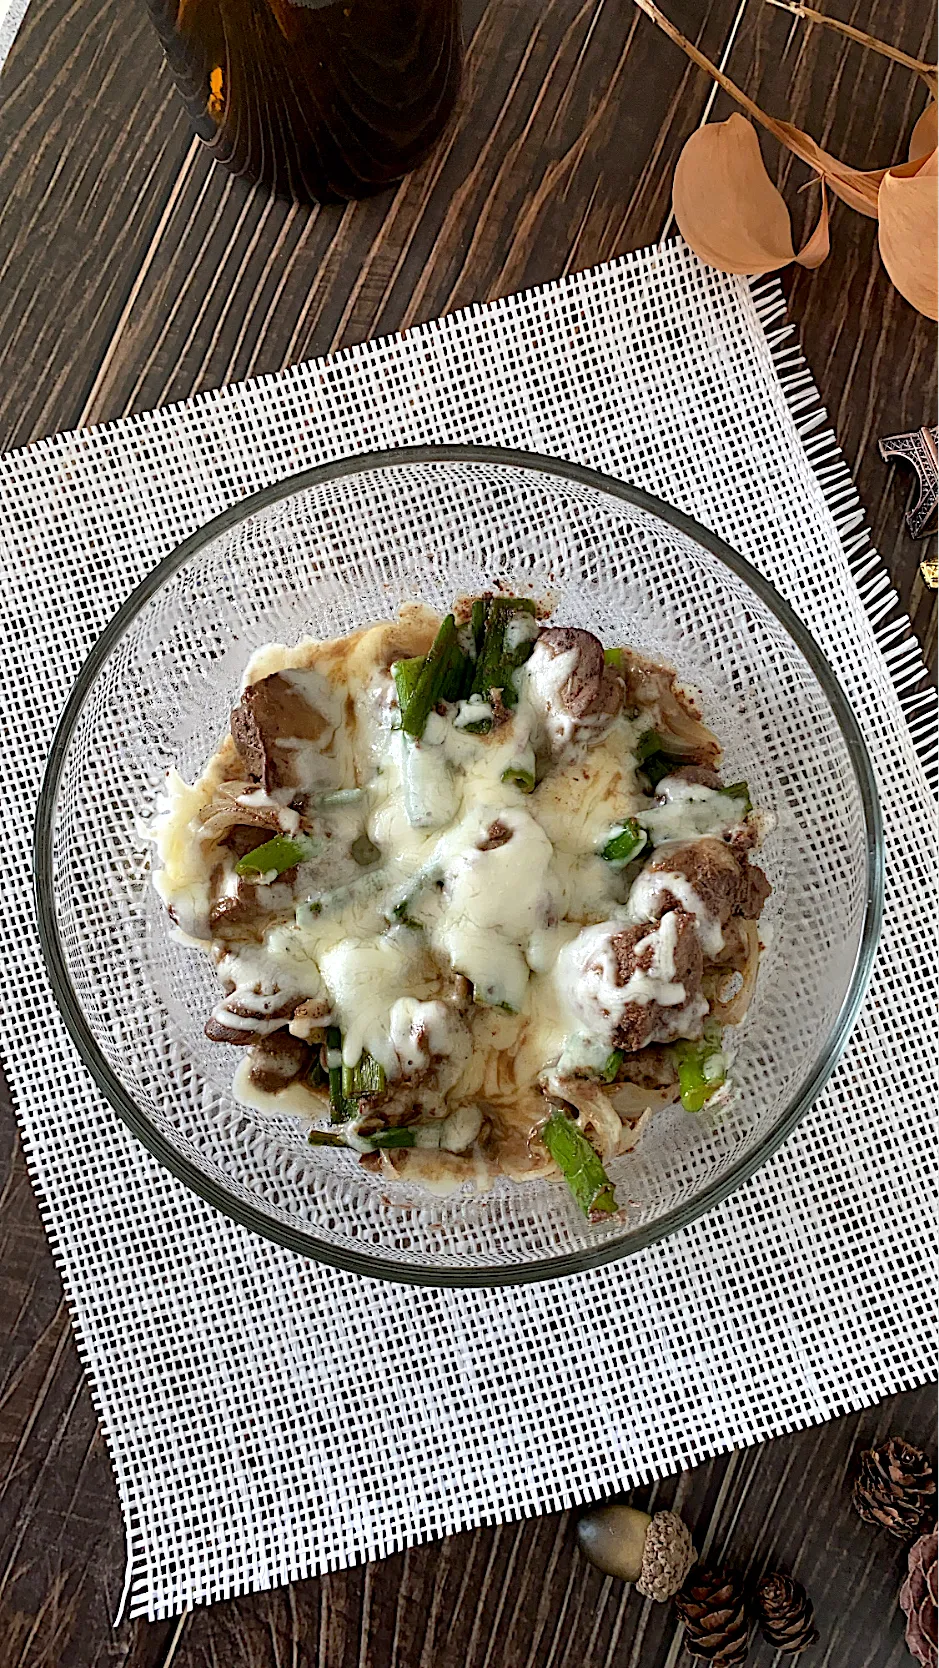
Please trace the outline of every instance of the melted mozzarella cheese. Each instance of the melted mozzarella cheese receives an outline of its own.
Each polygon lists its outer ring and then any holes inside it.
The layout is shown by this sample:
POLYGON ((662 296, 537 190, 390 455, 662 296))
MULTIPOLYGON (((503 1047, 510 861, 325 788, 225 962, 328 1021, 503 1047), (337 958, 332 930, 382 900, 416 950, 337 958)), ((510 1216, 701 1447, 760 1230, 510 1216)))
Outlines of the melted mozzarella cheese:
POLYGON ((678 777, 666 777, 657 785, 657 796, 661 802, 641 812, 639 820, 653 845, 681 839, 697 838, 705 836, 718 837, 744 820, 745 800, 733 799, 725 792, 686 781, 678 777))
POLYGON ((382 1065, 389 1079, 400 1075, 400 1062, 392 1032, 394 1027, 400 1038, 403 1015, 392 1019, 402 994, 425 995, 433 990, 435 981, 422 970, 423 957, 409 941, 415 936, 402 929, 384 935, 360 939, 346 938, 319 954, 319 968, 332 1002, 334 1019, 343 1033, 343 1064, 354 1066, 365 1050, 382 1065))
POLYGON ((627 919, 634 924, 653 920, 661 911, 660 907, 664 894, 669 894, 690 914, 696 918, 697 930, 705 955, 712 958, 718 956, 723 947, 724 939, 719 919, 709 911, 697 891, 683 874, 662 870, 651 870, 647 868, 640 873, 631 889, 627 907, 627 919))
MULTIPOLYGON (((225 955, 219 971, 236 985, 232 998, 260 1025, 291 997, 320 999, 343 1032, 343 1063, 353 1066, 367 1050, 392 1079, 443 1059, 468 1129, 479 1115, 474 1096, 500 1098, 502 1080, 534 1086, 551 1066, 563 1073, 603 1066, 626 1002, 657 1003, 668 1011, 672 1036, 699 1024, 703 997, 688 1005, 675 974, 676 922, 670 914, 654 925, 661 893, 668 890, 695 917, 706 954, 721 950, 721 930, 684 876, 644 871, 627 897, 624 872, 598 856, 611 831, 638 815, 653 844, 723 832, 739 819, 739 803, 700 785, 665 778, 655 807, 636 785, 636 745, 650 719, 620 715, 593 736, 564 714, 560 693, 576 667, 577 651, 554 656, 538 645, 515 679, 518 702, 488 735, 467 727, 496 715, 478 696, 431 712, 419 742, 402 733, 390 667, 394 659, 427 652, 439 622, 427 610, 416 608, 343 641, 266 646, 252 656, 246 684, 279 671, 327 722, 318 739, 278 738, 294 754, 296 778, 313 797, 315 829, 324 834, 322 858, 302 872, 330 896, 267 930, 262 943, 225 955), (621 986, 611 941, 624 923, 649 922, 650 965, 621 986), (442 998, 456 972, 471 980, 478 1005, 470 1016, 475 1054, 465 1024, 442 998), (316 810, 316 793, 326 786, 362 790, 353 804, 316 810), (348 848, 364 834, 379 851, 373 870, 357 870, 348 848), (523 792, 516 775, 534 772, 535 757, 554 759, 531 794, 523 792)), ((155 883, 187 932, 205 927, 220 859, 198 841, 199 813, 232 769, 223 749, 192 789, 173 773, 154 833, 162 866, 155 883)), ((243 798, 247 808, 273 809, 285 834, 300 826, 290 790, 272 798, 259 789, 243 798)), ((527 614, 512 622, 510 650, 539 628, 527 614)), ((235 1029, 238 1016, 219 1013, 235 1029)))

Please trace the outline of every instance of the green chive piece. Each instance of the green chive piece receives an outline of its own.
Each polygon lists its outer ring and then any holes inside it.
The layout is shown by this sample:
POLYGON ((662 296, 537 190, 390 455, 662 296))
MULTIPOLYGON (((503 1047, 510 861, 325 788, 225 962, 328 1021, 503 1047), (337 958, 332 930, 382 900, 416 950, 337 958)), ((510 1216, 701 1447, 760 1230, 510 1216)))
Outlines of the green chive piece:
POLYGON ((564 1175, 573 1196, 588 1220, 598 1221, 616 1211, 617 1206, 614 1189, 599 1157, 577 1124, 558 1109, 553 1113, 541 1131, 542 1139, 552 1158, 564 1175))
POLYGON ((316 843, 305 837, 291 837, 277 835, 241 858, 236 865, 236 874, 245 879, 272 872, 280 874, 311 858, 316 851, 316 843))
POLYGON ((477 661, 481 653, 483 644, 491 597, 487 595, 478 598, 472 603, 471 622, 477 661))
POLYGON ((368 1137, 373 1147, 380 1150, 384 1149, 413 1147, 416 1143, 414 1131, 409 1128, 392 1128, 377 1133, 368 1137))
POLYGON ((685 1110, 691 1113, 700 1112, 707 1101, 726 1080, 726 1070, 719 1042, 706 1039, 699 1042, 681 1042, 673 1046, 678 1069, 681 1101, 685 1110))
POLYGON ((363 1052, 358 1062, 352 1067, 343 1065, 341 1069, 341 1091, 344 1102, 382 1094, 385 1090, 386 1082, 384 1068, 369 1053, 363 1052))
POLYGON ((719 789, 722 794, 731 799, 743 802, 744 816, 752 811, 752 802, 747 782, 741 781, 719 789))
POLYGON ((609 1055, 600 1073, 601 1078, 604 1082, 613 1083, 616 1079, 623 1057, 623 1051, 616 1049, 609 1055))
POLYGON ((341 1058, 342 1050, 342 1039, 341 1030, 337 1027, 328 1027, 326 1034, 327 1065, 330 1100, 330 1119, 333 1124, 345 1122, 352 1114, 352 1110, 345 1102, 342 1091, 343 1070, 341 1058))
POLYGON ((307 1137, 308 1142, 311 1146, 344 1147, 348 1144, 342 1135, 336 1132, 325 1131, 317 1129, 311 1129, 307 1137))
POLYGON ((604 659, 605 663, 617 672, 622 672, 624 665, 624 650, 619 647, 612 647, 604 649, 604 659))
POLYGON ((523 639, 513 647, 506 647, 506 631, 512 619, 522 614, 534 616, 536 612, 534 601, 528 598, 492 597, 489 607, 482 646, 478 653, 470 693, 483 695, 488 701, 494 689, 501 689, 503 703, 508 707, 518 703, 512 675, 528 658, 534 646, 534 638, 523 639))
POLYGON ((394 662, 391 669, 398 699, 399 709, 403 716, 413 698, 426 661, 425 655, 394 662))
POLYGON ((428 716, 439 700, 455 698, 462 684, 465 659, 460 645, 454 616, 450 614, 444 618, 415 682, 412 662, 395 662, 392 669, 398 694, 402 729, 413 737, 418 738, 422 735, 428 716), (403 665, 409 669, 399 681, 398 668, 403 665))
POLYGON ((623 866, 632 860, 645 846, 647 837, 645 832, 634 818, 629 818, 619 828, 615 829, 600 852, 604 860, 614 865, 623 866))

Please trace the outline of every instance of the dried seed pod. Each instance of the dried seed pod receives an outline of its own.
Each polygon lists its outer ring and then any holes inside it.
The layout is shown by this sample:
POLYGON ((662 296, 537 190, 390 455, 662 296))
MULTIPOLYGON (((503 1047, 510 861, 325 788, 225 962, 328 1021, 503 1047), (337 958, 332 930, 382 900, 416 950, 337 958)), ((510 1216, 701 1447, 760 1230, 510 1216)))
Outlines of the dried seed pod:
POLYGON ((593 1509, 580 1519, 577 1529, 578 1542, 584 1555, 603 1572, 635 1585, 642 1594, 663 1603, 680 1588, 696 1556, 689 1531, 680 1517, 672 1511, 662 1511, 653 1516, 630 1506, 611 1505, 593 1509))
POLYGON ((794 261, 810 269, 819 266, 829 252, 827 205, 823 180, 821 212, 817 228, 799 253, 794 249, 788 208, 765 168, 756 131, 750 122, 735 112, 723 123, 709 123, 694 132, 684 146, 676 166, 673 184, 673 207, 677 224, 686 242, 707 265, 736 274, 759 274, 775 270, 794 261))
POLYGON ((935 1510, 936 1483, 931 1464, 922 1452, 898 1436, 893 1436, 879 1447, 861 1452, 859 1469, 853 1492, 853 1503, 860 1516, 867 1522, 883 1528, 896 1538, 910 1540, 915 1537, 927 1513, 935 1510))
POLYGON ((690 1655, 712 1663, 717 1668, 736 1668, 745 1661, 748 1653, 750 1630, 742 1583, 736 1575, 723 1568, 699 1569, 692 1575, 676 1598, 676 1604, 685 1626, 685 1645, 690 1655))
POLYGON ((937 1612, 939 1608, 939 1567, 937 1563, 937 1533, 935 1529, 931 1533, 921 1536, 911 1548, 908 1557, 908 1573, 899 1593, 899 1603, 907 1619, 906 1643, 913 1657, 925 1668, 939 1668, 939 1647, 937 1643, 937 1612))
POLYGON ((820 1635, 814 1625, 812 1605, 803 1587, 790 1576, 776 1572, 764 1574, 757 1585, 756 1605, 764 1638, 779 1651, 790 1654, 798 1654, 817 1640, 820 1635))
POLYGON ((937 151, 887 170, 881 183, 878 198, 879 220, 878 237, 881 257, 893 284, 917 311, 934 320, 939 318, 936 273, 938 256, 936 209, 937 151))

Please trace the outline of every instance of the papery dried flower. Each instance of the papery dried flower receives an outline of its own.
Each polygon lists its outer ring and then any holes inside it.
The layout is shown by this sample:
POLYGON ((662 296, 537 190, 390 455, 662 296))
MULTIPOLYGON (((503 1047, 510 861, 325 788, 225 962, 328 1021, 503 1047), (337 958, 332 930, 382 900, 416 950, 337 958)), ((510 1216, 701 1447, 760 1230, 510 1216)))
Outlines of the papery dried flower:
POLYGON ((755 128, 743 117, 734 113, 724 122, 704 125, 689 138, 677 162, 673 186, 673 205, 676 221, 685 241, 705 263, 727 273, 756 274, 769 272, 795 261, 808 268, 817 268, 829 253, 828 214, 823 180, 821 213, 817 227, 799 254, 793 248, 789 210, 765 169, 755 128))
POLYGON ((911 134, 908 156, 911 161, 927 156, 939 147, 939 131, 937 131, 937 111, 939 107, 935 101, 931 101, 916 122, 911 134))
MULTIPOLYGON (((705 263, 729 272, 756 274, 773 270, 794 260, 807 267, 819 266, 830 249, 824 186, 863 215, 880 220, 880 252, 894 285, 914 307, 931 318, 937 318, 936 279, 936 103, 930 103, 913 128, 908 160, 883 169, 857 170, 833 156, 795 125, 768 115, 671 23, 652 0, 633 0, 638 7, 757 122, 812 168, 823 185, 822 210, 816 229, 798 255, 794 250, 786 205, 767 174, 753 127, 739 116, 700 128, 686 143, 676 167, 673 200, 676 220, 685 239, 705 263)), ((827 24, 916 71, 936 95, 936 66, 909 56, 848 25, 843 26, 800 3, 785 6, 810 22, 827 24)))
POLYGON ((939 319, 939 295, 937 291, 937 262, 939 258, 939 240, 937 220, 937 153, 934 149, 926 158, 886 171, 879 193, 879 248, 884 265, 895 287, 919 312, 934 320, 939 319))
POLYGON ((810 136, 793 124, 770 116, 676 28, 651 0, 634 0, 635 4, 699 66, 705 70, 747 113, 824 179, 834 194, 862 213, 877 218, 877 195, 885 169, 867 171, 854 169, 822 148, 810 136))

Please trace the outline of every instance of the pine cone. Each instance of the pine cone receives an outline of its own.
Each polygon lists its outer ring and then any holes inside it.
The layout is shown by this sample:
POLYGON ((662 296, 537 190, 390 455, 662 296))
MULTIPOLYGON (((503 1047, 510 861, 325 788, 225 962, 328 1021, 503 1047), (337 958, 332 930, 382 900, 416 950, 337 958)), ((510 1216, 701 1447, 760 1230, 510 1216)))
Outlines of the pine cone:
POLYGON ((818 1639, 819 1635, 814 1625, 812 1605, 803 1587, 791 1577, 780 1573, 771 1573, 763 1576, 757 1585, 756 1602, 762 1631, 766 1640, 779 1651, 796 1654, 804 1650, 818 1639))
POLYGON ((694 1570, 675 1600, 685 1625, 685 1645, 691 1655, 712 1663, 718 1668, 731 1668, 746 1661, 749 1642, 749 1627, 741 1582, 725 1569, 698 1569, 694 1570))
POLYGON ((889 1438, 881 1447, 861 1452, 859 1473, 853 1489, 853 1503, 862 1519, 883 1528, 899 1539, 910 1540, 915 1537, 927 1512, 931 1508, 936 1486, 931 1465, 921 1451, 896 1436, 889 1438))
POLYGON ((934 1529, 931 1534, 923 1535, 910 1549, 908 1560, 908 1575, 900 1590, 899 1603, 907 1617, 906 1642, 913 1657, 926 1668, 939 1668, 939 1648, 937 1644, 937 1609, 939 1605, 939 1570, 937 1566, 937 1533, 934 1529))

